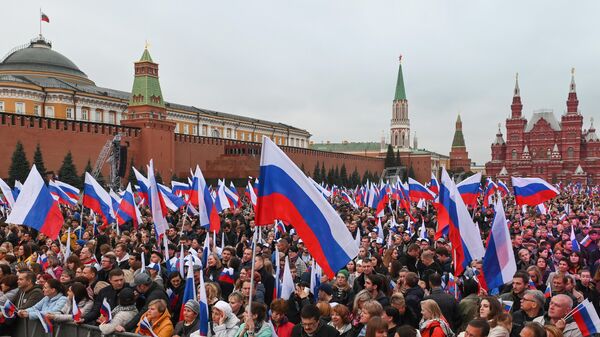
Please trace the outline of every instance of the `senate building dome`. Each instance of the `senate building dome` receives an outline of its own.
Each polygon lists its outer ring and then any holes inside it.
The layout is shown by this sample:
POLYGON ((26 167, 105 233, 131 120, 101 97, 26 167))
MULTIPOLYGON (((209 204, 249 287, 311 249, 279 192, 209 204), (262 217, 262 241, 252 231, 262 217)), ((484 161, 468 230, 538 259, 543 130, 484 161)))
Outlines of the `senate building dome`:
POLYGON ((31 39, 31 43, 12 49, 0 62, 0 74, 11 75, 23 75, 39 77, 53 77, 70 82, 89 84, 94 84, 88 78, 86 74, 80 70, 78 66, 68 58, 60 53, 52 49, 52 43, 41 36, 31 39))

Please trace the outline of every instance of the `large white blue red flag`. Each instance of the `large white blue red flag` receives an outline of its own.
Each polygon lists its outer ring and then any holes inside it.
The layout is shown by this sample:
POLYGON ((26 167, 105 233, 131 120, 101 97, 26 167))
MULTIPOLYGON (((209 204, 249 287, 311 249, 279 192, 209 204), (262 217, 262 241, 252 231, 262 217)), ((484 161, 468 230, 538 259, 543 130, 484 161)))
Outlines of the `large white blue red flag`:
POLYGON ((148 199, 157 236, 165 233, 169 227, 166 218, 166 206, 162 197, 161 193, 159 192, 158 185, 155 178, 154 168, 153 164, 153 160, 151 158, 150 163, 148 170, 148 180, 149 184, 148 195, 149 199, 148 199))
POLYGON ((210 214, 212 210, 213 206, 213 200, 209 188, 198 165, 196 168, 192 181, 192 191, 190 201, 193 206, 197 207, 199 213, 199 217, 200 225, 206 228, 210 228, 210 214))
POLYGON ((540 178, 524 178, 512 177, 512 182, 516 203, 519 205, 524 205, 535 206, 557 196, 559 192, 555 187, 544 180, 540 178))
POLYGON ((54 199, 58 201, 58 202, 66 205, 73 206, 77 204, 77 199, 73 199, 68 195, 57 185, 55 181, 49 181, 48 186, 48 188, 50 192, 54 199))
POLYGON ((439 183, 436 177, 432 172, 429 186, 429 190, 435 194, 439 194, 439 183))
POLYGON ((480 192, 481 180, 481 173, 477 173, 465 179, 456 185, 461 196, 465 204, 472 206, 475 206, 477 203, 477 198, 480 192))
POLYGON ((116 215, 117 224, 121 225, 129 221, 132 221, 134 228, 138 229, 137 228, 142 221, 140 212, 136 205, 130 183, 129 182, 120 203, 116 215))
POLYGON ((572 243, 572 251, 575 252, 580 252, 580 245, 576 237, 574 230, 574 226, 571 226, 570 240, 572 243))
POLYGON ((83 206, 87 207, 93 210, 102 217, 106 224, 114 223, 115 219, 112 207, 112 201, 108 192, 102 188, 89 172, 85 172, 85 179, 83 197, 83 206))
POLYGON ((207 337, 209 332, 208 330, 209 326, 209 312, 208 301, 204 281, 203 277, 203 273, 200 273, 199 298, 199 312, 198 316, 199 332, 200 337, 207 337))
POLYGON ((11 212, 6 220, 7 224, 18 224, 27 226, 35 229, 45 234, 50 238, 54 240, 58 237, 61 226, 62 227, 64 220, 63 216, 58 206, 58 202, 53 198, 45 184, 35 165, 33 165, 31 170, 14 205, 11 212))
POLYGON ((269 225, 280 219, 292 224, 310 253, 328 276, 331 278, 352 259, 358 254, 358 248, 342 220, 336 211, 321 195, 320 191, 311 183, 300 169, 267 137, 263 137, 263 141, 260 170, 261 174, 259 186, 258 201, 256 209, 256 225, 269 225))
POLYGON ((138 195, 146 202, 148 202, 148 195, 149 183, 147 178, 134 167, 132 167, 133 170, 137 180, 138 181, 137 190, 138 195))
POLYGON ((495 214, 491 229, 486 251, 483 260, 483 273, 488 289, 494 289, 510 282, 517 268, 512 246, 512 243, 506 219, 502 201, 498 200, 494 205, 495 210, 495 214))
POLYGON ((449 226, 449 238, 456 256, 455 262, 455 275, 460 275, 473 260, 483 258, 485 251, 482 241, 479 227, 475 225, 456 186, 449 176, 445 169, 443 169, 441 179, 438 210, 438 226, 449 226))
POLYGON ((161 184, 157 184, 162 197, 166 207, 172 211, 176 211, 180 208, 185 206, 186 204, 182 196, 177 195, 173 193, 171 189, 166 186, 161 184))
POLYGON ((231 181, 229 187, 225 187, 225 192, 227 196, 228 201, 229 199, 230 207, 233 209, 237 208, 240 206, 239 197, 237 190, 233 183, 233 181, 231 181))
POLYGON ((408 180, 409 190, 409 194, 411 201, 416 202, 422 199, 427 200, 432 200, 435 198, 435 194, 428 189, 415 179, 409 177, 408 180))
MULTIPOLYGON (((192 299, 195 300, 197 299, 196 294, 196 288, 194 282, 193 268, 193 264, 189 262, 186 278, 182 301, 183 304, 187 303, 187 301, 192 299)), ((184 305, 180 308, 179 321, 182 321, 184 317, 183 313, 184 309, 184 305)))
POLYGON ((173 194, 189 199, 192 190, 190 185, 186 183, 183 183, 172 180, 171 183, 171 189, 173 194))

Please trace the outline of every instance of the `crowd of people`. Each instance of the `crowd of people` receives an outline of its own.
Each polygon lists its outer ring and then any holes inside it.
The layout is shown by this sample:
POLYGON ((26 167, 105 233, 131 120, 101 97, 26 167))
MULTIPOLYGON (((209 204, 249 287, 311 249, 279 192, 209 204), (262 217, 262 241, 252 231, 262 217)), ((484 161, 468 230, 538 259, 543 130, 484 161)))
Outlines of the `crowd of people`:
MULTIPOLYGON (((63 206, 64 225, 56 241, 28 227, 0 222, 0 308, 9 301, 17 307, 15 317, 6 317, 0 312, 0 335, 9 335, 18 320, 36 320, 42 315, 53 322, 97 325, 103 334, 127 331, 149 336, 176 337, 202 336, 199 330, 200 303, 194 299, 183 302, 187 268, 193 268, 194 284, 198 286, 203 275, 209 310, 208 336, 227 337, 444 337, 582 337, 582 332, 567 315, 576 304, 588 298, 599 312, 600 304, 600 210, 596 211, 600 196, 563 190, 560 196, 546 203, 547 215, 517 207, 510 197, 504 199, 517 268, 512 281, 500 289, 487 291, 478 281, 477 274, 482 262, 477 260, 461 275, 454 275, 452 247, 447 238, 434 239, 437 225, 434 207, 412 208, 412 216, 423 221, 427 229, 426 239, 417 233, 420 223, 414 224, 406 213, 392 204, 381 221, 384 234, 377 233, 378 223, 371 208, 355 208, 336 195, 330 201, 346 224, 352 236, 360 238, 358 255, 331 279, 322 275, 318 288, 311 289, 312 256, 291 223, 282 228, 254 226, 253 206, 244 201, 241 207, 223 211, 220 232, 213 234, 198 224, 198 219, 183 211, 169 213, 166 246, 155 235, 149 210, 142 209, 144 223, 135 228, 127 222, 118 229, 85 211, 63 206), (276 288, 287 259, 295 288, 289 298, 278 298, 276 288), (183 248, 184 256, 199 256, 181 268, 178 259, 183 248), (580 244, 579 252, 572 245, 571 226, 580 244), (206 257, 201 255, 207 235, 211 245, 206 257), (74 302, 81 311, 81 317, 72 316, 74 302), (252 243, 252 237, 261 237, 258 242, 252 243), (143 322, 149 322, 152 333, 143 322)), ((485 243, 494 217, 493 208, 469 208, 485 243)))

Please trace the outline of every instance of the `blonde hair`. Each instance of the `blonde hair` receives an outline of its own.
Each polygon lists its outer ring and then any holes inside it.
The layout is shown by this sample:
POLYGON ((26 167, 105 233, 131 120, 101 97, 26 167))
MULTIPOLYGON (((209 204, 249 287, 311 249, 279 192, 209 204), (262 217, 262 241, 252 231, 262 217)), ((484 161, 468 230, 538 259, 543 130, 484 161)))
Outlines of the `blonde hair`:
POLYGON ((439 319, 441 318, 445 319, 438 304, 433 300, 431 299, 427 299, 429 300, 424 300, 420 303, 422 308, 426 309, 427 310, 432 313, 432 318, 436 318, 439 319))
POLYGON ((152 306, 156 306, 157 310, 161 313, 164 313, 167 309, 167 302, 161 299, 154 299, 156 300, 152 300, 148 305, 148 307, 152 306))
POLYGON ((562 331, 555 326, 553 325, 544 325, 544 330, 545 328, 548 337, 562 337, 564 336, 562 331))
POLYGON ((364 289, 357 293, 354 299, 353 306, 353 310, 356 311, 359 309, 359 302, 365 302, 372 299, 372 295, 370 294, 368 290, 364 289))
POLYGON ((330 304, 327 302, 323 301, 319 301, 316 305, 320 312, 321 316, 328 317, 330 317, 332 309, 330 304))

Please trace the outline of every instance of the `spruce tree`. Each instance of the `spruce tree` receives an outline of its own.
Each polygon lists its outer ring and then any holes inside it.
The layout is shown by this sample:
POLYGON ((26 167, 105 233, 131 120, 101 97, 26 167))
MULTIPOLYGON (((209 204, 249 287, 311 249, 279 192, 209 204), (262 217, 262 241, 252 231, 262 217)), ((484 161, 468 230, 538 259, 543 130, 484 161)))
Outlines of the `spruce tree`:
POLYGON ((159 171, 156 171, 155 178, 156 182, 160 184, 163 184, 163 180, 161 175, 159 171))
POLYGON ((327 171, 325 170, 325 166, 323 161, 321 168, 320 174, 321 180, 320 182, 324 182, 327 178, 327 171))
POLYGON ((319 162, 317 162, 313 171, 313 173, 312 177, 315 182, 320 182, 321 178, 320 171, 319 162))
POLYGON ((354 188, 355 187, 360 184, 361 184, 361 181, 360 176, 357 170, 357 167, 355 167, 355 168, 351 175, 350 180, 350 187, 354 188))
POLYGON ((58 177, 60 181, 67 183, 80 188, 82 187, 83 182, 78 175, 76 168, 74 164, 71 152, 69 151, 64 158, 62 165, 58 173, 58 177))
POLYGON ((171 181, 175 181, 178 182, 180 181, 176 173, 173 173, 171 177, 171 181))
POLYGON ((400 153, 398 149, 396 152, 396 166, 398 167, 402 166, 401 165, 400 153))
POLYGON ((363 176, 362 180, 362 184, 364 184, 368 181, 372 181, 372 179, 371 174, 369 170, 366 170, 363 176))
POLYGON ((333 184, 334 178, 334 169, 332 168, 331 167, 327 173, 326 183, 329 184, 333 184))
MULTIPOLYGON (((81 180, 82 184, 86 183, 85 182, 85 173, 88 172, 89 172, 91 176, 93 172, 93 168, 90 159, 88 159, 87 163, 82 173, 81 180)), ((95 179, 100 183, 100 182, 98 178, 95 179)))
POLYGON ((27 159, 22 143, 18 141, 12 156, 12 161, 9 170, 8 185, 14 186, 15 180, 19 180, 22 183, 24 183, 27 177, 30 170, 30 165, 27 159))
POLYGON ((394 167, 396 162, 394 154, 392 145, 390 144, 389 143, 387 150, 386 156, 384 162, 384 166, 385 168, 394 167))
POLYGON ((41 150, 41 148, 39 142, 36 146, 36 150, 35 150, 33 159, 33 163, 36 167, 38 171, 42 176, 45 180, 47 171, 45 167, 41 150))
POLYGON ((130 184, 135 185, 137 184, 137 178, 133 169, 134 167, 134 160, 135 159, 131 158, 130 163, 130 165, 128 177, 128 183, 132 183, 130 184))
POLYGON ((333 181, 332 183, 338 186, 340 186, 341 185, 340 180, 340 176, 339 167, 336 165, 333 176, 333 181))
POLYGON ((340 184, 343 186, 348 186, 348 177, 347 170, 345 164, 342 164, 341 168, 340 169, 340 184))
POLYGON ((415 175, 414 170, 412 164, 409 168, 408 173, 408 177, 415 179, 415 175))

